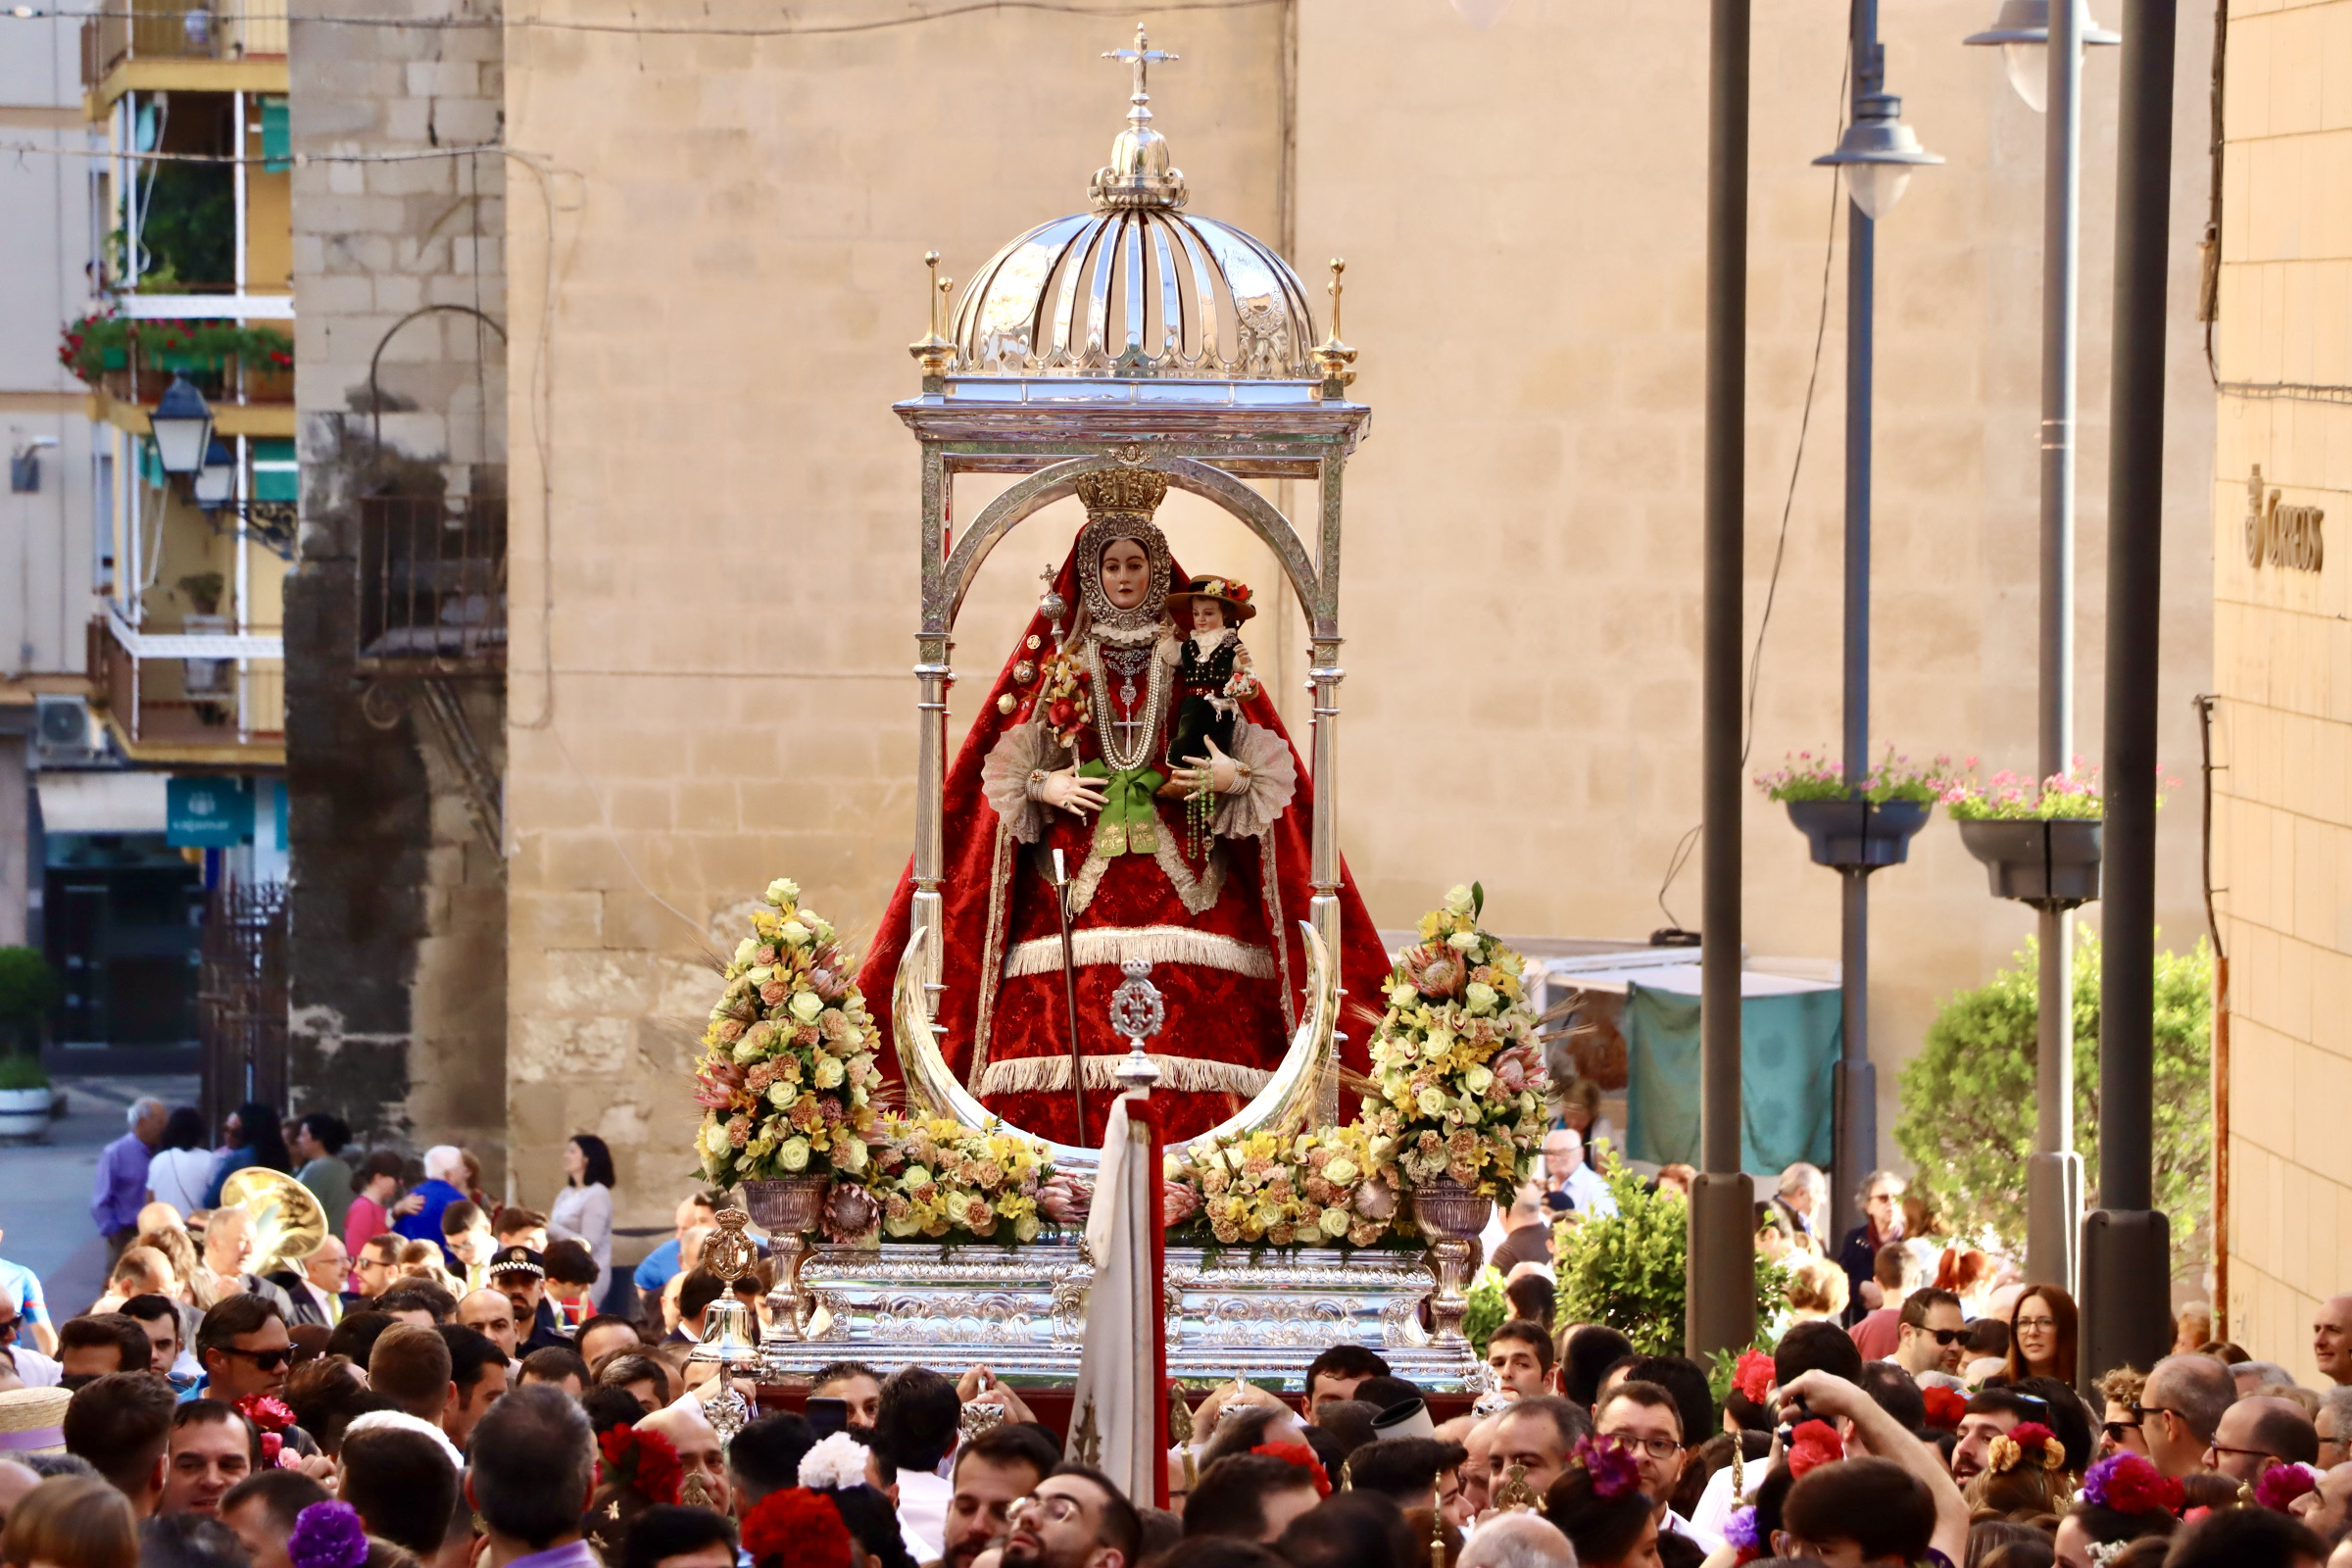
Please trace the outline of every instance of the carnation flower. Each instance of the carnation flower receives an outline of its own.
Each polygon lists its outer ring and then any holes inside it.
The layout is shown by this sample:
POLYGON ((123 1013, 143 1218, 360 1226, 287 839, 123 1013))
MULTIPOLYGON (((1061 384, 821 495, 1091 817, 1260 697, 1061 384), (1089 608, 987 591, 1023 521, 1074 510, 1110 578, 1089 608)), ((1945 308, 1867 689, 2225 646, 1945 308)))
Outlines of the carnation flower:
MULTIPOLYGON (((742 1519, 742 1549, 761 1568, 771 1564, 796 1568, 848 1568, 858 1556, 853 1538, 831 1496, 801 1487, 781 1489, 768 1494, 742 1519)), ((839 1440, 856 1446, 855 1441, 837 1433, 825 1442, 839 1440)), ((862 1483, 862 1459, 858 1479, 862 1483)))
POLYGON ((1801 1479, 1805 1473, 1821 1464, 1838 1461, 1844 1457, 1842 1441, 1828 1423, 1815 1419, 1800 1423, 1793 1430, 1788 1446, 1787 1459, 1792 1478, 1801 1479))
POLYGON ((1763 1544, 1758 1524, 1757 1509, 1751 1505, 1743 1505, 1733 1510, 1726 1520, 1723 1533, 1725 1543, 1738 1548, 1744 1554, 1761 1550, 1763 1544))
POLYGON ((2255 1489, 2255 1499, 2259 1505, 2282 1513, 2290 1511, 2289 1504, 2296 1498, 2316 1490, 2318 1475, 2313 1467, 2299 1463, 2282 1463, 2268 1470, 2260 1478, 2255 1489))
POLYGON ((1613 1499, 1639 1489, 1640 1480, 1639 1467, 1630 1450, 1619 1439, 1589 1437, 1579 1439, 1574 1449, 1574 1462, 1586 1470, 1592 1480, 1593 1492, 1602 1498, 1613 1499))
POLYGON ((364 1522, 356 1509, 345 1502, 329 1500, 313 1503, 299 1511, 285 1548, 294 1568, 363 1568, 371 1548, 364 1522))
POLYGON ((802 1458, 798 1472, 801 1487, 816 1492, 862 1486, 867 1482, 867 1448, 847 1432, 836 1432, 815 1444, 802 1458))
POLYGON ((1309 1446, 1303 1443, 1271 1443, 1260 1445, 1250 1449, 1251 1453, 1280 1459, 1305 1473, 1311 1481, 1320 1498, 1330 1496, 1331 1487, 1327 1473, 1309 1446))
POLYGON ((1776 1381, 1777 1373, 1774 1357, 1769 1353, 1755 1348, 1741 1353, 1736 1362, 1732 1386, 1752 1403, 1760 1406, 1764 1404, 1776 1381))
POLYGON ((2085 1476, 2081 1495, 2096 1505, 2130 1516, 2159 1509, 2177 1512, 2184 1499, 2180 1481, 2161 1474, 2147 1458, 2131 1452, 2119 1452, 2093 1464, 2085 1476))

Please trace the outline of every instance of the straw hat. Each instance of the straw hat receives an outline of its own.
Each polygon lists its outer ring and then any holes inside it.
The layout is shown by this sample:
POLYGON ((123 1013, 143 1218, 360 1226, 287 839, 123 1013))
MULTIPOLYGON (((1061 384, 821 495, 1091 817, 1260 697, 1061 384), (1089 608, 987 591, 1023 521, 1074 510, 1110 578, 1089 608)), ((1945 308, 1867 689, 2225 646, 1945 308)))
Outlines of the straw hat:
POLYGON ((26 1388, 0 1392, 0 1454, 64 1453, 62 1423, 72 1396, 71 1392, 60 1387, 26 1388))

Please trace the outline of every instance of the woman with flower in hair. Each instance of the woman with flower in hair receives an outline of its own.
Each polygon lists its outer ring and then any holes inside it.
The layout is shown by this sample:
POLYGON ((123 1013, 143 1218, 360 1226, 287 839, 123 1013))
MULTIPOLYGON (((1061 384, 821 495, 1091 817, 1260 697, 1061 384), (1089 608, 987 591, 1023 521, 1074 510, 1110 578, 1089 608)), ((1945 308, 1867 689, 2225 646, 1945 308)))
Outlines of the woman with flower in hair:
POLYGON ((1970 1479, 1963 1492, 1975 1519, 2004 1518, 2050 1526, 2071 1497, 2063 1443, 2048 1426, 2028 1420, 1989 1441, 1984 1470, 1970 1479))
POLYGON ((869 1483, 868 1449, 849 1433, 834 1433, 812 1446, 800 1462, 798 1486, 769 1493, 742 1520, 742 1550, 760 1568, 915 1568, 902 1539, 897 1515, 888 1497, 869 1483))
POLYGON ((1570 1465, 1553 1483, 1544 1498, 1544 1515, 1566 1535, 1575 1547, 1577 1562, 1590 1568, 1659 1568, 1658 1530, 1651 1499, 1641 1490, 1639 1471, 1631 1450, 1612 1439, 1589 1437, 1579 1440, 1570 1465))
POLYGON ((2176 1511, 2184 1499, 2180 1482, 2161 1474, 2151 1462, 2136 1453, 2121 1452, 2100 1460, 2090 1468, 2074 1502, 2056 1529, 2055 1543, 2058 1561, 2072 1568, 2107 1568, 2131 1542, 2152 1537, 2169 1538, 2180 1529, 2176 1511))

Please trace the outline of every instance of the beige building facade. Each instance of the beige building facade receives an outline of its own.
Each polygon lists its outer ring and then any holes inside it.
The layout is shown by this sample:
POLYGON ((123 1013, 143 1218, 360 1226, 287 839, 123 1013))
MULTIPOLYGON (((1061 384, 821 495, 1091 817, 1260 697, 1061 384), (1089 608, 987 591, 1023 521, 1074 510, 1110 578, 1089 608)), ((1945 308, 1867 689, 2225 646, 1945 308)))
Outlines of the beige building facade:
POLYGON ((2218 360, 2221 388, 2213 492, 2216 816, 2214 878, 2230 972, 2228 1153, 2230 1159, 2228 1335, 2315 1381, 2309 1330, 2315 1303, 2352 1288, 2352 1148, 2337 1115, 2352 1095, 2352 885, 2341 880, 2352 863, 2352 573, 2341 533, 2352 514, 2352 225, 2342 197, 2352 171, 2352 4, 2234 0, 2230 23, 2218 360))
MULTIPOLYGON (((1618 8, 1521 0, 1482 32, 1442 0, 1295 0, 1175 12, 975 13, 877 25, 875 9, 836 0, 791 13, 723 0, 671 22, 605 0, 558 0, 505 26, 512 529, 506 823, 509 1153, 522 1199, 552 1192, 565 1136, 596 1131, 619 1155, 623 1221, 660 1222, 689 1166, 683 1069, 742 904, 779 874, 851 931, 871 931, 912 844, 917 451, 889 405, 917 389, 905 345, 925 328, 924 250, 960 279, 1027 225, 1078 210, 1123 114, 1127 74, 1098 57, 1143 22, 1183 60, 1153 72, 1153 108, 1201 212, 1272 242, 1319 294, 1326 257, 1348 258, 1345 324, 1374 419, 1348 476, 1341 844, 1379 922, 1403 924, 1456 881, 1481 878, 1500 930, 1632 939, 1697 914, 1696 861, 1661 893, 1677 844, 1697 821, 1705 7, 1694 0, 1618 8)), ((1913 754, 1981 755, 1985 770, 2033 766, 2041 124, 1966 34, 1991 22, 1991 0, 1932 0, 1886 11, 1887 81, 1942 167, 1924 172, 1879 232, 1876 736, 1913 754)), ((1759 14, 1755 67, 1747 569, 1751 638, 1769 600, 1751 766, 1837 734, 1844 205, 1812 158, 1836 144, 1842 101, 1843 7, 1759 14), (1820 329, 1820 370, 1776 589, 1770 580, 1820 329)), ((2211 15, 2181 17, 2162 694, 2168 770, 2190 776, 2199 744, 2189 697, 2211 683, 2213 398, 2194 318, 2211 15)), ((1986 979, 2032 929, 1939 822, 1876 889, 1873 1028, 1889 1124, 1895 1076, 1945 994, 1986 979)), ((2112 50, 2088 67, 2083 221, 2081 750, 2097 758, 2116 96, 2112 50)), ((1754 797, 1745 822, 1746 940, 1755 953, 1836 956, 1838 896, 1778 808, 1754 797)), ((1080 519, 1069 503, 1028 523, 993 558, 961 612, 956 736, 1080 519)), ((1181 562, 1273 587, 1265 553, 1181 496, 1162 513, 1181 562)), ((2196 811, 2161 817, 2159 912, 2168 946, 2202 930, 2196 811)), ((1304 626, 1291 606, 1253 621, 1250 639, 1303 734, 1304 626)), ((955 504, 968 517, 989 492, 966 481, 955 504)))

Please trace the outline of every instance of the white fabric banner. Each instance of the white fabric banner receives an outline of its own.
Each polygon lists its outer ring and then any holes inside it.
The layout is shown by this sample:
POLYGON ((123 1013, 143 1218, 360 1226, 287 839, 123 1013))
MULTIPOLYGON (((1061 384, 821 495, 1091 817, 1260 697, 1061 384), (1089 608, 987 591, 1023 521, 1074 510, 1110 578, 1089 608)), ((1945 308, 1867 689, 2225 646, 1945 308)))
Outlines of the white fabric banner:
POLYGON ((1124 1095, 1113 1101, 1085 1239, 1095 1266, 1086 1317, 1086 1336, 1073 1401, 1068 1457, 1096 1465, 1141 1506, 1151 1503, 1165 1456, 1156 1446, 1157 1389, 1152 1360, 1152 1320, 1145 1314, 1160 1308, 1160 1292, 1152 1267, 1152 1205, 1159 1200, 1159 1172, 1151 1169, 1149 1129, 1131 1122, 1124 1095), (1086 1452, 1090 1438, 1098 1448, 1091 1456, 1086 1452))

